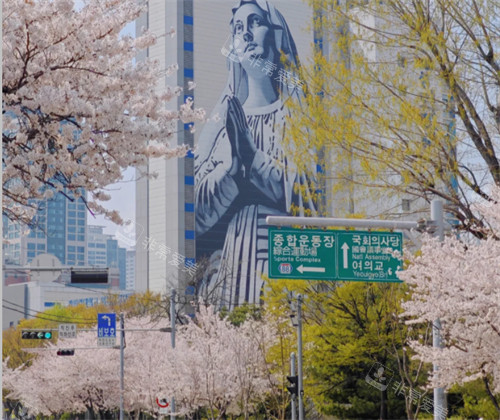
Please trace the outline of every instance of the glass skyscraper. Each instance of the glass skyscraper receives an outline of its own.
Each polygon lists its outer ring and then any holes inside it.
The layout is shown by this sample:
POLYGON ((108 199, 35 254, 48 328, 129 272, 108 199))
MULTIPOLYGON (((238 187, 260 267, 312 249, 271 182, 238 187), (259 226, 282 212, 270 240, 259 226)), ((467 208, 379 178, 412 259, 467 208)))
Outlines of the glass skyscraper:
POLYGON ((33 201, 38 209, 33 219, 33 223, 31 228, 9 220, 4 217, 3 222, 4 226, 3 235, 4 242, 3 246, 5 263, 27 266, 38 255, 48 253, 57 257, 63 265, 72 266, 82 266, 86 264, 86 234, 87 210, 84 201, 80 199, 72 201, 61 194, 56 194, 52 199, 38 200, 33 201))

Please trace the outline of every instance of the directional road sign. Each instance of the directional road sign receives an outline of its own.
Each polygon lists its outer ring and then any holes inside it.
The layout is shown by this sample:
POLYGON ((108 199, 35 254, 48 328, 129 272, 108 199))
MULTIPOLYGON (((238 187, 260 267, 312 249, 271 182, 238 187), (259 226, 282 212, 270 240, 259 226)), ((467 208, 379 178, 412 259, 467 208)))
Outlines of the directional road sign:
POLYGON ((334 260, 335 250, 335 235, 334 231, 287 229, 269 229, 269 278, 275 278, 323 280, 327 280, 336 278, 336 265, 334 260))
POLYGON ((392 255, 393 251, 398 251, 402 256, 402 233, 384 232, 373 232, 353 231, 351 232, 339 232, 337 235, 337 244, 340 251, 338 254, 338 276, 339 280, 382 281, 400 281, 395 272, 401 269, 401 261, 392 255))
POLYGON ((402 233, 385 232, 316 230, 286 229, 279 229, 269 228, 269 278, 316 280, 372 281, 385 282, 400 282, 395 272, 401 268, 401 261, 392 255, 393 250, 402 253, 402 233))
POLYGON ((98 313, 98 345, 105 347, 113 347, 116 343, 116 313, 98 313))

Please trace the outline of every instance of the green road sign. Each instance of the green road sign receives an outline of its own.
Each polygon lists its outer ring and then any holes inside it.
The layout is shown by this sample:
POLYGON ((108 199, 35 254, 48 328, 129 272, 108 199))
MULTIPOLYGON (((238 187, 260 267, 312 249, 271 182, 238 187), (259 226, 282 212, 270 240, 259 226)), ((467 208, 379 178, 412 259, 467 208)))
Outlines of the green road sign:
POLYGON ((288 229, 269 229, 269 277, 274 278, 328 280, 336 278, 335 249, 335 235, 334 231, 288 229))
POLYGON ((269 277, 284 279, 362 281, 393 282, 400 282, 395 272, 400 269, 401 261, 393 256, 392 252, 396 250, 402 254, 402 233, 355 231, 344 232, 331 230, 317 230, 283 229, 269 228, 269 277))
POLYGON ((398 251, 402 256, 402 233, 353 231, 351 232, 341 232, 337 233, 338 260, 338 280, 346 280, 400 282, 395 272, 401 269, 401 261, 392 255, 392 251, 398 251))

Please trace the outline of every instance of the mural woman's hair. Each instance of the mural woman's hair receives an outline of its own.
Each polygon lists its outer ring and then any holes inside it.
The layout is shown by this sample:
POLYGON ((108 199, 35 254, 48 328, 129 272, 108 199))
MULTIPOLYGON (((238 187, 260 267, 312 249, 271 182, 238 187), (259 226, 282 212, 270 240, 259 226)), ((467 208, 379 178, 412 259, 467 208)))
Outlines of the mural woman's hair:
MULTIPOLYGON (((284 17, 268 0, 239 0, 237 4, 232 10, 233 16, 239 8, 246 4, 255 4, 263 11, 273 33, 274 49, 278 52, 275 63, 277 67, 275 71, 276 75, 272 78, 274 83, 280 69, 285 69, 298 77, 300 65, 297 53, 296 46, 284 17)), ((248 85, 245 72, 240 63, 234 61, 228 58, 229 75, 227 88, 225 94, 234 94, 243 104, 248 96, 248 85)), ((276 88, 283 100, 291 96, 299 97, 302 96, 297 86, 288 86, 278 82, 276 88)), ((230 24, 231 30, 233 25, 233 19, 231 19, 230 24)))

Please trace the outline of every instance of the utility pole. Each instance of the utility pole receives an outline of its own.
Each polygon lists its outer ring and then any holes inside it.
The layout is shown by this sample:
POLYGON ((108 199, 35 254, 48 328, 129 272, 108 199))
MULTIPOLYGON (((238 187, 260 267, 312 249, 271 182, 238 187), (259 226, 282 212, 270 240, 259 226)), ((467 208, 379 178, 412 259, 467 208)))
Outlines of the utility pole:
MULTIPOLYGON (((295 363, 295 353, 292 352, 290 356, 290 374, 293 378, 296 374, 295 363)), ((296 420, 296 407, 295 396, 292 395, 291 400, 291 420, 296 420)))
MULTIPOLYGON (((175 305, 176 293, 175 289, 172 288, 171 292, 170 307, 171 329, 171 345, 174 350, 175 347, 175 339, 176 317, 176 310, 175 305)), ((175 397, 172 395, 170 404, 171 408, 171 412, 170 419, 175 420, 175 397)))
MULTIPOLYGON (((436 235, 441 243, 444 239, 444 226, 443 203, 441 200, 435 199, 431 203, 431 220, 435 223, 436 229, 435 235, 436 235)), ((434 398, 434 403, 433 407, 434 411, 434 420, 444 420, 446 417, 447 406, 445 393, 443 388, 434 388, 433 392, 434 398)), ((441 324, 439 319, 436 319, 433 323, 433 348, 443 348, 440 332, 441 328, 441 324)), ((434 375, 438 375, 439 367, 435 362, 433 365, 433 371, 434 375)))
POLYGON ((297 328, 298 350, 298 403, 299 412, 298 414, 299 420, 304 420, 304 415, 303 398, 304 394, 303 385, 303 373, 302 358, 303 360, 302 351, 302 305, 303 299, 302 294, 298 294, 297 299, 297 321, 298 323, 297 328))
POLYGON ((120 339, 120 416, 120 420, 124 420, 124 341, 125 337, 124 320, 124 314, 120 312, 120 326, 121 330, 120 339))

